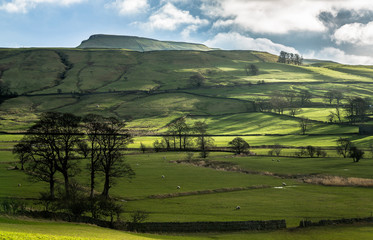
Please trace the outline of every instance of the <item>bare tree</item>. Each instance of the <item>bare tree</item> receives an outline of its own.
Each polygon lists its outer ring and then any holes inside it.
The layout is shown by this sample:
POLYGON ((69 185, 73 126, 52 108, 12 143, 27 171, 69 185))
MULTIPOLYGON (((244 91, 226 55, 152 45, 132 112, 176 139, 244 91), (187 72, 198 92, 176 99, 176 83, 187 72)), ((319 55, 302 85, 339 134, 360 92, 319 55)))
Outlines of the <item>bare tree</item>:
POLYGON ((125 124, 115 118, 106 118, 105 122, 100 130, 100 133, 97 141, 100 149, 100 158, 98 171, 102 172, 104 175, 104 188, 102 194, 105 198, 109 198, 109 190, 115 182, 115 178, 123 177, 132 178, 135 174, 130 165, 126 164, 124 161, 122 152, 128 144, 132 142, 132 138, 124 127, 125 127, 125 124))
POLYGON ((300 102, 301 106, 303 106, 307 103, 310 102, 311 98, 312 98, 312 94, 307 90, 301 90, 298 96, 300 98, 300 102))
POLYGON ((303 117, 302 116, 299 120, 299 126, 301 130, 301 132, 304 136, 305 135, 307 131, 308 131, 311 126, 311 122, 310 119, 303 117))
POLYGON ((337 141, 337 153, 341 155, 345 158, 347 157, 350 150, 350 148, 352 145, 352 144, 349 138, 344 138, 340 137, 337 141))
POLYGON ((206 123, 205 122, 197 121, 196 123, 195 121, 193 128, 197 135, 196 142, 197 146, 200 151, 200 155, 202 158, 206 158, 208 156, 208 152, 209 148, 213 146, 214 140, 210 137, 206 136, 207 134, 207 129, 208 127, 206 123))
MULTIPOLYGON (((79 131, 78 126, 80 118, 71 114, 65 113, 58 113, 48 112, 42 114, 38 122, 29 129, 27 136, 23 141, 27 143, 27 147, 30 152, 29 156, 32 160, 30 163, 30 169, 40 175, 39 179, 45 181, 48 177, 52 189, 54 185, 54 175, 56 171, 60 172, 63 176, 66 195, 68 196, 69 192, 69 178, 75 175, 79 170, 77 167, 75 160, 77 159, 74 154, 76 145, 82 137, 79 131), (42 171, 47 171, 47 177, 42 171)), ((52 190, 50 195, 54 194, 52 190)))
POLYGON ((21 140, 19 143, 14 146, 13 150, 13 154, 17 155, 17 156, 20 161, 21 165, 21 169, 23 172, 24 168, 24 164, 31 159, 31 158, 30 154, 32 149, 30 148, 32 147, 30 143, 26 141, 21 140))

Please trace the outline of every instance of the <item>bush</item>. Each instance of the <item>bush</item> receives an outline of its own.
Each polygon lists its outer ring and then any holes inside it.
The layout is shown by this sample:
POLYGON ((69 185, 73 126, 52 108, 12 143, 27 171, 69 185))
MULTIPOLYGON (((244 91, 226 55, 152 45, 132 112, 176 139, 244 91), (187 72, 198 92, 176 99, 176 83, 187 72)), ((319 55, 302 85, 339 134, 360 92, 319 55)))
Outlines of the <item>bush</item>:
POLYGON ((148 213, 144 211, 139 210, 135 211, 135 212, 131 214, 131 222, 134 223, 139 223, 143 222, 149 217, 149 213, 148 213))
POLYGON ((26 205, 24 201, 22 200, 12 198, 9 198, 5 199, 0 202, 1 210, 3 213, 10 214, 17 214, 17 213, 25 211, 26 207, 26 205))

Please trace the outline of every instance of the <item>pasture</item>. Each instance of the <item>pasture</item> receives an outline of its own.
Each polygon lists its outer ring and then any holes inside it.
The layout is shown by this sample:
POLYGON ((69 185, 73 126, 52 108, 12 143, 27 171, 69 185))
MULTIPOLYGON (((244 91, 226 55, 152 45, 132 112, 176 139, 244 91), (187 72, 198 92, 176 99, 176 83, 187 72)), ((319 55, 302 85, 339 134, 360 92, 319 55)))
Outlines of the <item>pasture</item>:
MULTIPOLYGON (((335 113, 337 105, 335 101, 330 104, 324 96, 331 89, 340 91, 344 96, 340 104, 347 105, 349 97, 370 98, 373 92, 372 68, 363 66, 347 66, 334 63, 318 63, 300 66, 276 64, 277 57, 270 54, 247 51, 212 51, 208 52, 186 51, 164 51, 142 53, 118 50, 36 49, 0 49, 0 67, 4 67, 2 78, 18 96, 7 99, 0 104, 0 199, 11 197, 24 200, 35 209, 42 208, 36 201, 40 193, 47 190, 47 184, 31 181, 22 171, 13 169, 18 163, 11 151, 22 135, 38 118, 43 111, 69 112, 82 116, 91 113, 116 117, 127 122, 127 127, 135 135, 134 142, 127 147, 135 149, 127 152, 126 160, 136 172, 136 177, 130 181, 120 178, 110 191, 111 195, 120 201, 125 210, 121 217, 128 220, 133 212, 140 210, 150 212, 147 221, 227 221, 285 219, 289 227, 296 227, 302 219, 312 220, 361 217, 370 217, 373 208, 371 187, 364 187, 362 182, 373 180, 373 166, 371 147, 373 140, 370 135, 359 135, 359 123, 347 124, 346 111, 341 107, 343 123, 330 120, 330 112, 335 113), (147 152, 143 155, 137 150, 142 142, 150 150, 155 140, 161 140, 169 125, 179 118, 184 118, 189 125, 201 120, 208 125, 208 134, 212 135, 216 147, 227 147, 229 141, 239 135, 248 142, 256 156, 235 156, 231 153, 213 152, 205 162, 218 162, 219 169, 183 162, 187 157, 186 152, 147 152), (258 102, 271 100, 274 95, 291 91, 298 93, 307 90, 311 95, 310 101, 303 105, 292 115, 289 107, 285 108, 282 115, 268 110, 258 111, 258 102), (351 158, 341 158, 335 151, 336 141, 341 137, 347 137, 357 146, 365 151, 365 157, 358 163, 353 163, 351 158), (329 156, 320 158, 294 157, 299 148, 309 145, 324 148, 329 156), (343 184, 328 185, 315 181, 314 176, 330 177, 343 184), (268 152, 275 143, 285 146, 279 157, 268 156, 268 152), (306 134, 302 134, 298 123, 303 116, 312 120, 306 134), (189 78, 197 73, 203 76, 203 86, 193 86, 189 78), (253 76, 245 73, 246 64, 256 64, 260 74, 253 76), (348 178, 355 178, 355 185, 343 182, 348 178)), ((252 239, 331 239, 372 238, 372 225, 301 229, 261 233, 191 234, 183 236, 131 235, 85 226, 10 219, 1 217, 0 230, 21 238, 26 234, 43 234, 34 238, 49 238, 53 228, 60 228, 56 235, 71 239, 81 238, 140 239, 240 239, 244 237, 252 239), (72 228, 71 234, 65 234, 67 228, 72 228), (17 230, 20 224, 25 226, 17 230)), ((79 160, 82 171, 75 178, 81 185, 89 187, 87 160, 79 160)), ((97 194, 102 190, 102 179, 98 179, 97 194)), ((196 152, 194 156, 195 163, 200 161, 196 152)), ((373 124, 369 119, 362 124, 373 124)))

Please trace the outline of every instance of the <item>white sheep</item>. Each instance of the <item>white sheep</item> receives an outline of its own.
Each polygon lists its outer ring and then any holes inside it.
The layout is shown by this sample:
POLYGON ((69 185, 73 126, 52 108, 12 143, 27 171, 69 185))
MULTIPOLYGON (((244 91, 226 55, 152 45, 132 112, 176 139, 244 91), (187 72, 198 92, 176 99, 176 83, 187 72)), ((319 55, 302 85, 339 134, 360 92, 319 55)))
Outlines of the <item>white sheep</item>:
POLYGON ((161 178, 165 178, 164 174, 163 176, 162 174, 161 178))
POLYGON ((236 210, 240 210, 242 208, 240 206, 236 206, 236 210))
POLYGON ((177 189, 180 189, 182 187, 178 186, 177 185, 177 189))
POLYGON ((282 185, 284 186, 288 185, 284 182, 282 182, 282 185))

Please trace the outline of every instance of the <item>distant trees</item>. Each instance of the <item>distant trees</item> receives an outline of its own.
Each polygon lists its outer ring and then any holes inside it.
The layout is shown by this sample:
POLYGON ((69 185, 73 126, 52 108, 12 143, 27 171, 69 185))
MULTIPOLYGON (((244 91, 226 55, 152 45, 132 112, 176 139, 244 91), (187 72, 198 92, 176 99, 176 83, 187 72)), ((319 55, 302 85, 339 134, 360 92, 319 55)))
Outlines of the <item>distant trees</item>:
POLYGON ((239 154, 238 155, 243 153, 247 153, 250 147, 250 146, 244 139, 240 137, 236 137, 231 141, 227 144, 234 150, 235 154, 239 154))
POLYGON ((352 146, 352 144, 349 138, 344 138, 340 137, 337 141, 337 153, 341 155, 345 158, 347 157, 351 146, 352 146))
POLYGON ((369 99, 364 99, 360 97, 351 97, 347 99, 347 105, 346 103, 344 109, 347 115, 347 117, 350 123, 359 122, 364 120, 369 109, 369 99))
POLYGON ((351 146, 349 150, 349 155, 353 160, 353 162, 358 162, 363 158, 364 154, 364 152, 356 147, 357 146, 351 146))
POLYGON ((163 150, 177 150, 186 150, 190 149, 194 147, 200 151, 200 156, 203 158, 207 158, 209 149, 214 146, 214 140, 208 136, 207 129, 208 131, 208 126, 205 122, 197 121, 192 125, 187 124, 185 118, 180 118, 174 122, 169 125, 166 133, 163 137, 162 141, 156 140, 153 144, 154 150, 157 152, 163 150))
POLYGON ((290 110, 290 115, 294 116, 301 111, 300 107, 303 107, 310 103, 312 97, 313 97, 311 93, 307 90, 302 90, 298 91, 292 90, 283 90, 281 91, 275 91, 271 93, 269 100, 263 99, 258 99, 253 102, 257 112, 258 111, 262 112, 267 111, 273 111, 279 114, 283 114, 285 110, 290 110))
POLYGON ((340 137, 337 141, 337 153, 341 155, 345 158, 350 157, 353 159, 353 162, 359 162, 361 158, 362 159, 364 155, 364 151, 353 145, 350 139, 348 138, 344 138, 340 137))
POLYGON ((335 99, 338 106, 343 98, 343 93, 341 91, 337 90, 330 90, 328 91, 324 94, 324 99, 330 104, 332 104, 335 99))
POLYGON ((201 73, 197 73, 193 75, 189 78, 189 84, 191 87, 198 88, 202 86, 203 86, 205 79, 205 78, 201 73))
POLYGON ((303 57, 302 57, 298 54, 290 53, 283 51, 281 51, 277 62, 282 63, 298 65, 302 65, 303 61, 303 57))
POLYGON ((3 96, 7 96, 12 95, 12 92, 10 91, 10 87, 9 83, 4 81, 4 80, 0 78, 0 97, 3 96))
POLYGON ((208 136, 207 135, 207 131, 208 127, 206 123, 204 122, 199 121, 195 122, 193 127, 194 131, 196 134, 196 143, 197 147, 200 152, 200 156, 203 158, 205 158, 207 157, 209 152, 208 151, 214 144, 214 139, 208 136))
POLYGON ((253 76, 258 75, 259 71, 258 67, 256 65, 252 64, 249 64, 245 66, 245 69, 246 75, 251 75, 253 76))
POLYGON ((299 125, 302 135, 305 135, 306 133, 309 129, 311 125, 311 120, 307 118, 303 117, 302 116, 299 120, 299 125))

